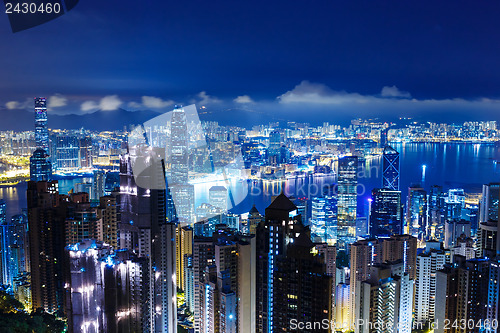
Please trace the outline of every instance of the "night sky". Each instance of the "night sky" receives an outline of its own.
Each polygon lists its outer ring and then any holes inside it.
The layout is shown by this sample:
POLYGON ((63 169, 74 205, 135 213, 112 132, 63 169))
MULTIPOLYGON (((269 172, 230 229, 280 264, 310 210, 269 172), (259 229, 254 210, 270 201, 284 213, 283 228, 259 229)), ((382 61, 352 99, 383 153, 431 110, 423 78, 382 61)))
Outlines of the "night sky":
POLYGON ((336 1, 332 0, 274 1, 149 1, 99 1, 81 0, 77 7, 54 21, 22 32, 11 33, 6 14, 0 14, 1 63, 0 68, 0 110, 31 108, 33 96, 50 96, 50 111, 61 114, 117 109, 167 111, 174 103, 203 105, 227 121, 236 113, 226 112, 235 109, 262 115, 272 115, 284 120, 310 119, 333 122, 341 117, 409 116, 441 120, 482 119, 500 119, 500 1, 484 1, 336 1))

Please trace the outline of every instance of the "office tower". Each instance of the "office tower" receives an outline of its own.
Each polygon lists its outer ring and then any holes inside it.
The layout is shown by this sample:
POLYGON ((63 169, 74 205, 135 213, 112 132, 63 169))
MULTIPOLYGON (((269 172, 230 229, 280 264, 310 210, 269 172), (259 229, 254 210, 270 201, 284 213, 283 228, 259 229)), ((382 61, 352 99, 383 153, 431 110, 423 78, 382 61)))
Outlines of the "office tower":
POLYGON ((344 283, 337 283, 336 289, 335 296, 336 294, 335 303, 335 323, 336 328, 343 331, 347 330, 351 327, 350 324, 350 316, 351 318, 349 301, 350 293, 350 284, 344 283))
POLYGON ((426 252, 417 256, 417 275, 415 285, 415 303, 414 307, 415 313, 415 321, 418 323, 432 323, 435 319, 436 284, 436 272, 444 267, 445 264, 450 262, 450 255, 447 251, 428 248, 426 252))
POLYGON ((185 224, 191 225, 194 221, 195 216, 194 211, 194 186, 186 183, 187 184, 169 184, 169 189, 171 192, 172 197, 175 203, 175 208, 177 213, 177 217, 180 223, 185 224))
POLYGON ((447 250, 453 247, 457 244, 457 239, 462 236, 469 237, 471 236, 471 225, 469 221, 461 220, 447 220, 445 226, 445 237, 444 246, 447 250))
POLYGON ((67 135, 62 134, 54 136, 54 154, 52 154, 53 163, 54 163, 53 167, 58 171, 67 172, 72 172, 77 171, 80 167, 80 153, 79 140, 77 136, 73 135, 67 135))
POLYGON ((228 225, 226 226, 236 232, 240 232, 240 215, 238 214, 227 213, 222 215, 223 221, 225 220, 225 224, 228 225))
POLYGON ((419 241, 423 241, 427 239, 428 232, 427 223, 427 194, 425 190, 419 185, 413 185, 409 187, 407 200, 406 215, 406 225, 405 232, 419 239, 419 241))
POLYGON ((255 235, 257 227, 262 220, 263 218, 254 204, 252 208, 249 213, 248 220, 248 232, 253 235, 255 235))
POLYGON ((237 282, 238 302, 237 306, 238 312, 238 332, 243 332, 247 331, 251 332, 255 332, 256 326, 255 317, 256 319, 256 297, 257 293, 256 284, 256 237, 244 237, 237 242, 237 252, 238 250, 237 263, 237 282))
POLYGON ((256 328, 257 332, 272 332, 278 328, 276 319, 279 313, 275 313, 274 308, 278 297, 283 297, 283 294, 275 294, 277 277, 277 273, 278 261, 286 257, 287 248, 297 234, 301 232, 303 228, 302 224, 300 220, 300 216, 296 215, 297 207, 282 193, 266 208, 265 217, 265 221, 260 223, 256 230, 257 253, 257 278, 256 282, 257 286, 257 299, 256 328))
POLYGON ((123 332, 127 333, 140 332, 150 332, 149 320, 146 316, 148 312, 145 308, 149 292, 147 259, 135 256, 132 252, 127 250, 111 253, 112 249, 104 244, 88 240, 68 247, 70 271, 70 278, 69 282, 71 293, 72 314, 69 319, 70 329, 74 332, 87 332, 91 333, 106 332, 123 332))
MULTIPOLYGON (((274 294, 273 303, 272 331, 275 332, 284 327, 289 327, 290 323, 297 322, 323 322, 331 320, 332 308, 332 276, 327 274, 326 264, 323 256, 314 251, 314 246, 307 231, 301 231, 298 237, 294 237, 292 242, 285 247, 286 254, 281 258, 277 258, 275 276, 273 283, 274 294)), ((305 327, 301 332, 317 332, 317 330, 305 327)))
POLYGON ((35 109, 35 141, 37 149, 41 149, 47 151, 49 150, 49 139, 47 123, 47 115, 46 98, 39 97, 34 99, 35 109))
POLYGON ((228 190, 223 186, 212 186, 209 190, 209 204, 217 208, 221 213, 225 213, 227 211, 228 205, 228 190))
POLYGON ((337 243, 337 248, 341 250, 348 250, 348 245, 354 243, 356 240, 356 228, 357 206, 357 183, 358 161, 357 156, 346 156, 338 160, 338 217, 337 232, 338 236, 337 243))
POLYGON ((13 216, 9 223, 5 222, 1 223, 3 219, 1 211, 2 201, 0 201, 0 224, 1 268, 3 284, 9 286, 9 289, 15 292, 14 285, 15 279, 22 275, 24 272, 29 271, 29 263, 27 255, 28 250, 27 233, 28 229, 26 216, 22 214, 13 216))
POLYGON ((188 137, 186 115, 184 109, 176 107, 172 113, 171 123, 170 144, 171 168, 171 178, 169 178, 169 184, 183 184, 187 183, 189 170, 188 159, 189 152, 188 149, 188 144, 189 140, 188 137))
POLYGON ((383 163, 382 186, 383 188, 395 191, 399 191, 400 175, 400 160, 399 153, 395 149, 390 146, 385 146, 383 152, 383 163))
POLYGON ((444 228, 445 217, 444 213, 445 205, 446 193, 443 192, 442 186, 432 185, 429 192, 429 197, 428 208, 429 212, 428 217, 428 223, 430 231, 429 237, 440 241, 444 241, 444 228))
POLYGON ((92 140, 90 136, 84 136, 79 138, 78 137, 79 156, 80 160, 79 162, 80 168, 84 168, 88 169, 92 168, 93 165, 92 160, 92 140))
POLYGON ((193 244, 193 264, 194 286, 194 329, 195 333, 199 333, 202 332, 202 327, 204 323, 204 319, 201 315, 202 308, 204 305, 201 301, 204 292, 205 292, 203 284, 205 280, 205 274, 204 274, 206 267, 214 264, 215 260, 215 246, 214 246, 211 238, 207 238, 195 236, 193 244))
POLYGON ((146 302, 149 320, 148 327, 153 332, 177 332, 176 290, 176 225, 177 220, 172 198, 168 190, 159 190, 166 187, 163 165, 156 151, 140 145, 129 149, 129 153, 122 156, 120 162, 120 199, 121 219, 120 228, 125 225, 132 239, 138 242, 131 244, 139 257, 149 258, 149 279, 146 283, 151 284, 151 291, 146 302), (151 162, 149 171, 136 176, 139 181, 136 183, 132 170, 132 165, 139 156, 144 156, 148 153, 151 162), (137 183, 151 185, 151 189, 139 187, 137 183))
POLYGON ((374 189, 372 192, 372 199, 370 217, 370 237, 398 235, 402 233, 402 225, 403 219, 401 199, 401 192, 396 190, 382 189, 374 189))
POLYGON ((65 222, 67 215, 67 202, 61 200, 58 190, 58 181, 44 182, 33 182, 29 181, 27 190, 28 220, 32 297, 32 310, 40 308, 49 313, 60 311, 67 312, 66 305, 65 289, 63 283, 66 279, 64 246, 65 248, 65 222))
POLYGON ((102 170, 94 170, 93 174, 93 178, 91 196, 91 200, 98 201, 105 195, 105 181, 106 175, 104 171, 102 170))
POLYGON ((35 150, 30 158, 30 181, 47 181, 51 180, 52 176, 52 165, 49 159, 48 160, 49 156, 44 149, 40 149, 35 150))
POLYGON ((6 224, 6 204, 4 200, 0 198, 0 233, 1 231, 0 238, 0 256, 1 260, 0 265, 0 278, 1 276, 0 283, 5 284, 4 280, 5 280, 4 276, 5 276, 7 268, 6 269, 7 264, 6 260, 3 259, 8 257, 7 256, 8 251, 4 244, 2 243, 5 243, 1 240, 4 238, 3 233, 3 228, 2 226, 6 224))
POLYGON ((281 133, 278 131, 272 131, 269 135, 268 159, 269 166, 270 165, 276 166, 282 163, 281 146, 281 133))
POLYGON ((116 195, 104 196, 100 197, 99 205, 97 209, 98 227, 98 239, 103 242, 109 245, 114 249, 118 249, 118 224, 121 219, 119 205, 118 207, 119 202, 116 193, 113 193, 116 195))
POLYGON ((83 202, 74 205, 74 207, 67 217, 65 222, 66 226, 66 245, 70 245, 79 243, 86 239, 92 239, 97 240, 99 237, 97 209, 93 207, 87 202, 83 202))
POLYGON ((193 232, 193 228, 189 226, 184 226, 178 225, 176 232, 176 247, 177 245, 176 254, 177 256, 176 261, 177 281, 177 285, 180 290, 186 291, 186 283, 185 270, 187 266, 187 258, 193 254, 193 240, 194 236, 193 232))
POLYGON ((378 264, 371 267, 370 278, 360 283, 360 292, 356 295, 358 307, 356 310, 358 313, 357 318, 358 320, 355 326, 355 331, 360 333, 375 332, 393 332, 410 333, 412 330, 412 322, 413 280, 405 273, 401 262, 394 262, 396 263, 378 264))
POLYGON ((498 220, 499 216, 498 212, 499 208, 500 184, 498 183, 492 183, 485 185, 483 185, 482 198, 480 202, 479 213, 478 247, 482 256, 493 257, 496 255, 500 254, 500 233, 498 233, 498 220))
POLYGON ((313 197, 311 205, 311 217, 310 221, 311 229, 311 239, 317 243, 327 243, 331 245, 335 245, 337 241, 337 199, 333 196, 326 195, 323 197, 313 197))

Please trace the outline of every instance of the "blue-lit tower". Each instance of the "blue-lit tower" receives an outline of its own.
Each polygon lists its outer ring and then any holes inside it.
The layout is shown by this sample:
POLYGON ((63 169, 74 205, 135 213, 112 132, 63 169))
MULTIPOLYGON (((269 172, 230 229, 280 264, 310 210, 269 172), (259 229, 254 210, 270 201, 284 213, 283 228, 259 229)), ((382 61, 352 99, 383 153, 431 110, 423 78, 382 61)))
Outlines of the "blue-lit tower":
POLYGON ((399 153, 395 149, 390 146, 385 146, 383 153, 383 182, 382 187, 388 189, 399 191, 400 175, 400 160, 399 153))
POLYGON ((49 159, 49 156, 44 149, 38 148, 34 152, 30 158, 30 181, 47 181, 51 180, 52 176, 52 165, 49 159))
POLYGON ((35 109, 35 141, 37 149, 43 149, 48 152, 49 146, 49 140, 47 122, 47 115, 46 98, 42 97, 38 97, 34 99, 35 109))

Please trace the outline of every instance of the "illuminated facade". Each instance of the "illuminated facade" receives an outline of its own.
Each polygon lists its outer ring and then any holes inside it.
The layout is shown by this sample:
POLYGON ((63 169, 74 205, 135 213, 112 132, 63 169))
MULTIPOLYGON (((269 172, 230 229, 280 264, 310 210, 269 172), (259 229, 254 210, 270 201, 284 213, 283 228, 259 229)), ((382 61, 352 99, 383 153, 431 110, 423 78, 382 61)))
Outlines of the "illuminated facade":
POLYGON ((42 97, 34 98, 35 112, 35 141, 37 149, 42 149, 48 152, 49 148, 49 139, 47 123, 47 115, 46 98, 42 97))
POLYGON ((356 228, 357 206, 357 184, 358 162, 357 156, 346 156, 338 160, 338 222, 337 233, 338 231, 337 247, 342 250, 348 250, 348 246, 356 241, 356 228))

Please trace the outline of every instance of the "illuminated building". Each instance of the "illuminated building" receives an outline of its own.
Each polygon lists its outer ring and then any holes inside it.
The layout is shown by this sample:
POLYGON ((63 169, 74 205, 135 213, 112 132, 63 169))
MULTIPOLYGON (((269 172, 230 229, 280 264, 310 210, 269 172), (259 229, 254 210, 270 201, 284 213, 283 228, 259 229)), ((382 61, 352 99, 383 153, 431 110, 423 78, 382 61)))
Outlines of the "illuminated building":
POLYGON ((93 174, 92 187, 91 196, 91 200, 98 201, 105 195, 105 182, 106 174, 101 170, 94 170, 93 174))
POLYGON ((327 243, 333 246, 337 241, 337 201, 335 197, 327 195, 323 197, 313 197, 311 205, 311 217, 310 221, 311 229, 311 239, 317 243, 327 243))
POLYGON ((209 190, 209 202, 211 206, 217 207, 220 213, 224 213, 227 211, 228 207, 228 190, 223 186, 212 186, 209 190))
POLYGON ((118 205, 117 198, 114 194, 110 196, 100 196, 100 203, 97 209, 98 225, 98 239, 105 243, 110 245, 114 249, 118 249, 118 224, 121 218, 120 215, 120 211, 118 205))
POLYGON ((399 153, 393 148, 389 146, 385 146, 383 153, 383 163, 382 186, 383 188, 395 191, 399 191, 400 175, 400 160, 399 153))
POLYGON ((434 322, 435 318, 436 286, 436 271, 443 269, 445 264, 450 262, 450 254, 445 251, 432 248, 428 248, 426 252, 417 256, 417 275, 415 285, 415 303, 414 307, 415 315, 415 321, 418 323, 434 322))
POLYGON ((397 190, 383 189, 374 189, 372 192, 372 199, 370 217, 370 237, 398 235, 402 233, 403 224, 403 217, 401 199, 401 192, 397 190))
POLYGON ((413 236, 418 238, 420 241, 424 241, 428 235, 427 214, 427 194, 425 190, 418 185, 413 185, 409 187, 407 200, 406 215, 406 226, 404 233, 408 233, 413 236))
POLYGON ((3 284, 8 286, 14 290, 14 282, 17 277, 29 270, 29 263, 27 259, 28 251, 27 233, 28 229, 27 220, 26 216, 22 214, 13 216, 10 223, 5 222, 1 223, 2 217, 1 209, 2 204, 0 200, 0 236, 1 256, 2 276, 3 284))
POLYGON ((357 206, 357 184, 358 162, 357 156, 346 156, 338 160, 338 221, 337 234, 338 232, 337 248, 341 250, 348 250, 348 245, 354 243, 356 240, 356 228, 357 206))
POLYGON ((185 109, 176 107, 172 113, 171 125, 170 142, 171 171, 171 175, 169 179, 169 184, 183 184, 187 183, 189 170, 188 159, 189 152, 188 151, 188 136, 185 109))
POLYGON ((30 181, 47 181, 51 180, 52 176, 52 165, 49 159, 48 160, 49 156, 44 149, 40 149, 35 150, 30 158, 30 181))
POLYGON ((500 183, 491 183, 483 185, 482 198, 480 202, 479 214, 478 246, 480 249, 481 255, 491 257, 493 257, 500 254, 500 234, 498 231, 499 207, 500 187, 500 183))
POLYGON ((193 254, 193 230, 191 227, 178 225, 176 231, 176 247, 177 245, 176 254, 177 256, 176 261, 177 281, 177 285, 180 290, 186 291, 186 285, 187 283, 185 275, 185 270, 187 266, 187 258, 193 254))
POLYGON ((75 135, 64 134, 54 135, 53 141, 54 149, 54 154, 52 155, 52 159, 54 164, 53 166, 55 170, 65 172, 72 172, 77 171, 80 167, 81 163, 80 159, 80 155, 79 138, 75 135))
POLYGON ((68 202, 62 200, 58 192, 58 181, 46 182, 33 182, 29 181, 27 190, 28 206, 28 228, 31 271, 32 310, 40 308, 49 313, 54 313, 59 310, 67 313, 65 290, 63 283, 66 277, 64 268, 65 256, 64 252, 65 242, 65 224, 68 202))
POLYGON ((65 222, 66 224, 66 245, 70 245, 79 243, 87 239, 93 239, 95 240, 99 238, 98 225, 97 210, 87 202, 84 202, 76 204, 69 216, 68 215, 65 222))
POLYGON ((49 148, 49 139, 47 123, 47 115, 46 98, 39 97, 34 99, 35 109, 35 141, 37 149, 42 149, 48 152, 49 148))
POLYGON ((360 291, 356 296, 357 300, 357 318, 360 322, 356 324, 355 331, 360 333, 375 332, 412 333, 412 315, 413 285, 414 281, 409 279, 408 274, 404 273, 404 269, 401 262, 395 263, 377 264, 371 267, 370 278, 365 281, 361 282, 360 291), (375 322, 381 324, 385 327, 376 328, 376 326, 370 327, 370 325, 375 325, 375 322))

